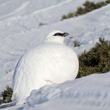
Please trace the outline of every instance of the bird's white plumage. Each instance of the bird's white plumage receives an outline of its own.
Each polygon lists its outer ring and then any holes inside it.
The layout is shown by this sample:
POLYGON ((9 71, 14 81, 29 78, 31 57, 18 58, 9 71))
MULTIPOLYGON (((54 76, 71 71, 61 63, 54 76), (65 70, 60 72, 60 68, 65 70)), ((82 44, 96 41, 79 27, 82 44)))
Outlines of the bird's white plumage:
POLYGON ((13 78, 13 92, 12 99, 17 101, 17 104, 21 104, 25 103, 25 100, 28 95, 29 97, 30 92, 34 89, 38 89, 43 86, 49 84, 58 84, 64 82, 68 80, 73 80, 77 76, 78 70, 78 60, 77 56, 73 50, 69 47, 61 43, 64 41, 64 37, 58 36, 54 36, 54 33, 59 32, 61 33, 61 31, 54 31, 46 38, 45 42, 34 49, 26 53, 19 61, 16 67, 13 78), (56 38, 57 40, 54 39, 56 38), (59 38, 60 40, 57 39, 59 38), (53 36, 53 40, 52 38, 53 36))

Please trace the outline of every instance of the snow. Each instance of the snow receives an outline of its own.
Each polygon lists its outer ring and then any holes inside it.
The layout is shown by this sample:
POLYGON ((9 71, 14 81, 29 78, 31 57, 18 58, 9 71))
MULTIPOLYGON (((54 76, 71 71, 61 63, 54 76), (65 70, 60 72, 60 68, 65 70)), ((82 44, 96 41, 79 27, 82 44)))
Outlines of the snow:
MULTIPOLYGON (((110 82, 109 78, 110 76, 110 72, 109 72, 105 74, 97 74, 91 75, 81 78, 77 79, 73 81, 68 81, 64 83, 57 85, 53 85, 45 86, 37 90, 33 90, 30 94, 29 98, 28 96, 27 99, 28 103, 24 105, 24 107, 20 108, 17 104, 16 109, 18 108, 21 110, 46 110, 44 109, 51 110, 67 110, 67 109, 71 110, 75 109, 80 110, 84 109, 85 110, 89 110, 87 109, 94 110, 98 110, 96 109, 105 110, 109 110, 110 108, 110 100, 109 102, 110 96, 110 82)), ((10 107, 3 110, 15 110, 15 105, 14 107, 10 107)))
POLYGON ((92 110, 99 109, 99 105, 100 106, 100 110, 109 110, 110 106, 110 100, 109 102, 110 96, 110 82, 109 78, 110 76, 110 72, 105 74, 100 75, 96 74, 94 75, 90 75, 90 76, 75 80, 76 81, 68 81, 62 84, 58 85, 54 85, 49 87, 50 86, 46 86, 38 90, 33 90, 30 95, 27 99, 28 103, 24 105, 24 110, 42 110, 46 109, 55 110, 67 110, 67 109, 71 110, 75 109, 82 110, 82 107, 84 110, 88 110, 88 109, 92 110))
MULTIPOLYGON (((84 15, 74 18, 69 19, 62 21, 60 21, 62 15, 75 11, 77 7, 82 5, 86 0, 36 0, 0 0, 0 77, 1 75, 0 84, 0 92, 4 90, 7 85, 11 85, 13 73, 16 65, 21 56, 29 50, 36 47, 43 42, 47 34, 55 29, 65 31, 69 33, 72 39, 66 38, 64 42, 72 48, 72 42, 76 40, 80 42, 82 46, 74 48, 74 50, 77 54, 81 54, 84 50, 88 50, 95 45, 96 42, 98 42, 98 38, 101 37, 110 40, 110 10, 110 5, 108 5, 84 15), (39 23, 43 23, 46 25, 39 26, 39 23)), ((37 108, 38 110, 49 109, 56 109, 54 110, 61 109, 67 109, 71 110, 73 108, 79 110, 85 109, 97 110, 95 109, 104 110, 109 110, 109 105, 110 101, 108 100, 109 96, 109 76, 110 72, 104 74, 96 75, 92 75, 78 79, 68 82, 63 83, 62 86, 68 89, 68 96, 71 96, 72 98, 67 97, 64 94, 64 98, 60 98, 60 89, 61 85, 56 85, 52 87, 51 86, 43 87, 48 89, 51 91, 53 90, 56 97, 52 98, 53 96, 51 92, 49 97, 49 92, 45 90, 45 95, 47 96, 47 100, 39 93, 39 101, 35 102, 29 101, 33 106, 27 104, 24 108, 31 109, 37 108), (68 85, 74 88, 73 91, 69 91, 68 85), (40 97, 43 97, 41 101, 40 97), (90 80, 93 79, 93 82, 90 80), (48 92, 48 96, 46 95, 48 92), (40 100, 40 104, 38 104, 39 102, 40 100)), ((8 107, 2 110, 15 110, 17 109, 22 110, 24 105, 17 105, 19 106, 8 107)), ((101 0, 88 0, 96 2, 101 0)), ((30 100, 31 95, 30 97, 26 100, 30 100)), ((35 91, 37 95, 38 91, 35 91)), ((42 88, 41 91, 44 89, 42 88)), ((38 99, 38 97, 35 98, 38 99)))

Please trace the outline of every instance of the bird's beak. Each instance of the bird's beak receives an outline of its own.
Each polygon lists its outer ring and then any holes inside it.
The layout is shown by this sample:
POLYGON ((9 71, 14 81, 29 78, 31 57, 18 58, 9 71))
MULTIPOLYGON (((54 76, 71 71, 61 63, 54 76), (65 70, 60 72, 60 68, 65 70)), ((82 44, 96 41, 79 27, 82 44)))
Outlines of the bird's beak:
POLYGON ((64 37, 68 36, 69 34, 70 33, 64 32, 64 37))

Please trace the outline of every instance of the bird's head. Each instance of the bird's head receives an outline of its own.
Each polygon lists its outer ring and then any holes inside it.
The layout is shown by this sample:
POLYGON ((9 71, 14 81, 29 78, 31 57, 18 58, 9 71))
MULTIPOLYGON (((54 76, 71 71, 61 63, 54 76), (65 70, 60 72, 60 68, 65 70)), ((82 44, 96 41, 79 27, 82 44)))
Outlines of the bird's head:
POLYGON ((45 42, 51 42, 63 44, 64 40, 67 35, 70 35, 66 32, 64 32, 56 30, 54 31, 53 31, 50 33, 48 35, 45 40, 45 42))

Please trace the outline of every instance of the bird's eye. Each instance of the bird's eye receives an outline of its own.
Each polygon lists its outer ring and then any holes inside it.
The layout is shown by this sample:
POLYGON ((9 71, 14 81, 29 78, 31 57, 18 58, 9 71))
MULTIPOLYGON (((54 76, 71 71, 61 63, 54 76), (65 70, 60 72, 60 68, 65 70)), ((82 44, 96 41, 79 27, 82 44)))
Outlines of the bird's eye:
POLYGON ((67 33, 65 32, 63 33, 55 33, 54 36, 58 36, 65 37, 70 34, 67 33))
POLYGON ((60 33, 55 33, 54 36, 58 36, 59 34, 60 33))
POLYGON ((63 34, 61 33, 55 33, 54 36, 63 36, 63 34))
POLYGON ((54 36, 57 36, 57 33, 55 33, 54 36))

